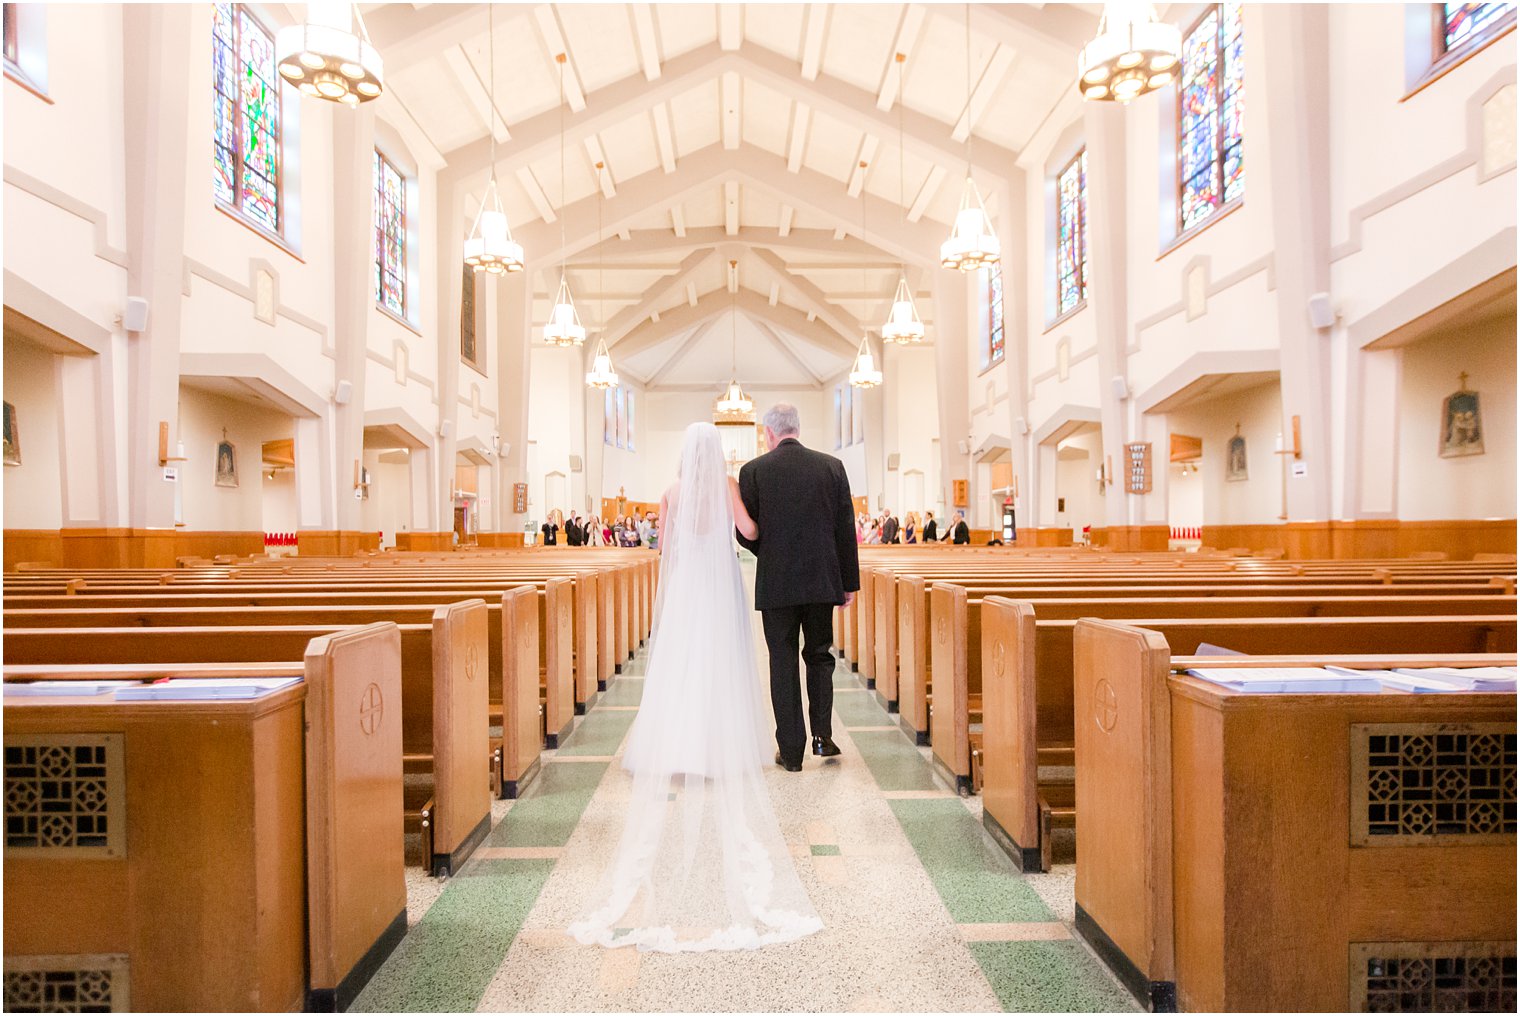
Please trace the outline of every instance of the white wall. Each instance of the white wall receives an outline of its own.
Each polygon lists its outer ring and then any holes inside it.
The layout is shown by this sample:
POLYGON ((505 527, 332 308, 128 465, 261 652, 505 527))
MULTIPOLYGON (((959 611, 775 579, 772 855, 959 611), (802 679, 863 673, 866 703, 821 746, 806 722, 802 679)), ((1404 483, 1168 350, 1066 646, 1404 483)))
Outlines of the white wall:
MULTIPOLYGON (((1275 380, 1231 395, 1203 402, 1166 416, 1170 432, 1196 437, 1204 442, 1197 483, 1203 491, 1202 524, 1225 525, 1277 523, 1282 510, 1283 456, 1274 455, 1278 434, 1282 434, 1285 447, 1291 447, 1291 434, 1285 430, 1282 418, 1280 385, 1275 380), (1226 481, 1228 442, 1235 435, 1237 422, 1246 441, 1248 480, 1226 481)), ((1171 524, 1199 524, 1172 520, 1171 524)), ((1157 450, 1167 447, 1158 442, 1157 450)))
MULTIPOLYGON (((685 429, 693 422, 711 422, 713 401, 717 394, 716 385, 713 393, 654 392, 644 395, 640 411, 645 429, 641 439, 642 475, 639 488, 628 485, 629 499, 655 501, 675 479, 685 429)), ((826 411, 824 392, 805 390, 750 392, 755 400, 757 417, 778 402, 790 402, 798 408, 801 427, 798 440, 809 447, 839 456, 839 452, 834 449, 830 417, 832 410, 832 391, 828 394, 826 411)))
POLYGON ((1064 498, 1065 512, 1057 510, 1054 525, 1071 528, 1077 535, 1087 526, 1102 527, 1102 500, 1099 494, 1096 475, 1103 456, 1101 431, 1093 431, 1068 438, 1056 452, 1055 495, 1057 506, 1064 498))
MULTIPOLYGON (((263 442, 290 438, 294 431, 292 418, 271 409, 262 409, 240 400, 217 396, 198 389, 181 387, 178 432, 188 461, 179 464, 183 519, 187 530, 230 531, 289 531, 296 526, 266 527, 263 486, 267 480, 261 468, 263 442), (216 449, 225 428, 227 439, 236 446, 238 487, 220 487, 215 485, 216 449)), ((281 473, 279 484, 294 473, 281 473)), ((280 514, 274 521, 278 521, 287 509, 275 508, 280 514)), ((270 498, 271 504, 283 504, 278 498, 270 498)))
POLYGON ((15 408, 21 459, 20 466, 4 466, 4 524, 7 529, 58 529, 62 524, 61 482, 58 433, 59 426, 54 354, 33 344, 7 336, 4 342, 3 398, 15 408))
POLYGON ((1513 319, 1464 332, 1445 332, 1404 348, 1399 399, 1398 448, 1399 517, 1408 520, 1493 518, 1516 517, 1516 338, 1513 319), (1479 392, 1485 454, 1450 458, 1439 457, 1443 399, 1458 389, 1458 372, 1468 373, 1468 388, 1479 392))

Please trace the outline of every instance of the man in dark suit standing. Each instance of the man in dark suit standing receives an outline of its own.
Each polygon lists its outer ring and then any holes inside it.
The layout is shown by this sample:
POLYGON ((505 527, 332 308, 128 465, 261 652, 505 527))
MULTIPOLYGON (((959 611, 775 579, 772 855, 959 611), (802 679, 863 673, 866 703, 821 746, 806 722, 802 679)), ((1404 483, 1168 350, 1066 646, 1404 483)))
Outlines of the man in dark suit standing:
POLYGON ((567 546, 576 547, 581 546, 583 542, 583 534, 578 513, 566 522, 565 530, 566 542, 567 546))
POLYGON ((739 542, 758 556, 754 607, 761 612, 770 661, 771 695, 776 724, 777 764, 790 771, 800 771, 810 726, 813 754, 828 758, 841 752, 832 740, 831 716, 833 695, 832 612, 835 606, 850 604, 860 584, 853 507, 847 475, 839 459, 804 447, 798 440, 799 420, 796 408, 784 403, 773 407, 762 417, 769 451, 744 465, 739 475, 740 498, 760 529, 758 541, 738 535, 739 542), (799 630, 802 658, 806 663, 808 726, 804 726, 799 673, 799 630))
POLYGON ((881 530, 881 543, 886 544, 895 544, 899 542, 899 534, 900 524, 898 518, 887 511, 884 517, 881 530))
POLYGON ((926 521, 923 528, 922 535, 922 542, 927 543, 937 542, 939 538, 938 534, 937 523, 932 512, 926 512, 926 521))

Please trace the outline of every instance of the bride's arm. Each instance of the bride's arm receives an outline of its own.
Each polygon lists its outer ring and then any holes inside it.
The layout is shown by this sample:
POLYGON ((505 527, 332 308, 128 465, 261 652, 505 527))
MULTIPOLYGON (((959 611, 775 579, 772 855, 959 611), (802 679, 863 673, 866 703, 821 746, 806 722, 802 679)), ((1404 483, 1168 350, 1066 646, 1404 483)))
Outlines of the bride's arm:
POLYGON ((728 481, 730 498, 736 527, 743 536, 750 540, 757 540, 759 536, 759 530, 757 525, 751 517, 743 502, 737 481, 731 477, 728 481))

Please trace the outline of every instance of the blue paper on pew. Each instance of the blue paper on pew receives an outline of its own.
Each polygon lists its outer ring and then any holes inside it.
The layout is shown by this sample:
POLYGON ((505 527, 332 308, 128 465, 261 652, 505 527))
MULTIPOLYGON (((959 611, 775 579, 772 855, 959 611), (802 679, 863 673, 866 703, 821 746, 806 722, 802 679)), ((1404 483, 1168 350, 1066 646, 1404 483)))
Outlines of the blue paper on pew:
POLYGON ((116 701, 225 700, 242 700, 262 697, 301 682, 303 678, 297 676, 280 678, 173 679, 121 690, 116 693, 116 701))
POLYGON ((98 681, 47 680, 31 682, 5 682, 0 691, 6 697, 58 696, 77 697, 86 697, 136 686, 139 682, 130 680, 98 681))
POLYGON ((1197 668, 1187 671, 1191 675, 1242 693, 1263 694, 1349 694, 1378 693, 1383 689, 1376 679, 1344 676, 1323 668, 1264 667, 1260 668, 1197 668))

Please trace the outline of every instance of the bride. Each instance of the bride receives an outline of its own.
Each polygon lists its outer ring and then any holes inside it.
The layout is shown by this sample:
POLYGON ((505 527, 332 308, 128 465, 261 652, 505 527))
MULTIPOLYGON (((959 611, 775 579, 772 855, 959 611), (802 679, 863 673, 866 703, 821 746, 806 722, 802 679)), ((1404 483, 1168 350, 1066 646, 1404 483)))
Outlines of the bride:
POLYGON ((799 938, 823 928, 798 878, 769 799, 763 775, 768 762, 768 741, 750 623, 750 606, 743 586, 732 535, 735 525, 751 540, 759 535, 728 472, 717 427, 709 423, 694 423, 686 429, 677 482, 664 495, 660 507, 662 566, 644 694, 622 761, 633 779, 622 836, 591 907, 569 930, 581 943, 667 952, 749 949, 799 938))

